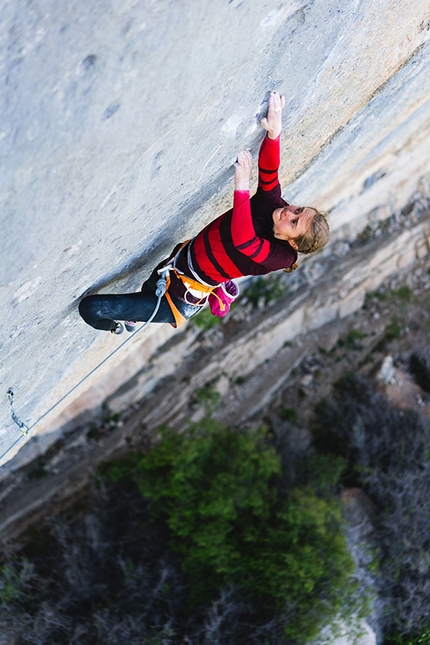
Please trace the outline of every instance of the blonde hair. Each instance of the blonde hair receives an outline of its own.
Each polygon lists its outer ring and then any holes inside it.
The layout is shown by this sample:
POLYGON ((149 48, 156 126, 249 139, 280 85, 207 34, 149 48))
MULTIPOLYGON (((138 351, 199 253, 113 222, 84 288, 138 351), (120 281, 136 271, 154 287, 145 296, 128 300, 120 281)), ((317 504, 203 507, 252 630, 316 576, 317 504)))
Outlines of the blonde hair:
MULTIPOLYGON (((311 209, 315 211, 315 214, 307 231, 302 235, 294 239, 295 244, 296 243, 298 252, 305 254, 309 254, 323 248, 328 243, 329 239, 330 230, 326 214, 321 212, 314 208, 311 209)), ((298 261, 290 267, 283 270, 289 273, 298 268, 298 261)))

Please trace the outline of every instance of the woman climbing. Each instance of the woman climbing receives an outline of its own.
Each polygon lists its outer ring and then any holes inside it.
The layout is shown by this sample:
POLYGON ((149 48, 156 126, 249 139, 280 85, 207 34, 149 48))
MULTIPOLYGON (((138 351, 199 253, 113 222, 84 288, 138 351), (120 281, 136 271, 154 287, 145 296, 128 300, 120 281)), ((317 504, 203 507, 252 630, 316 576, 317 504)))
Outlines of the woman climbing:
POLYGON ((194 239, 176 247, 169 259, 159 264, 142 287, 142 292, 119 295, 95 295, 84 298, 78 307, 82 318, 94 328, 120 334, 124 328, 120 321, 124 321, 127 331, 134 331, 137 321, 147 321, 160 302, 153 322, 167 322, 176 327, 199 311, 209 297, 213 313, 222 316, 238 292, 234 278, 251 275, 260 275, 283 269, 289 272, 297 267, 298 252, 309 254, 325 246, 329 238, 329 227, 326 217, 314 208, 293 206, 282 199, 278 175, 280 159, 280 137, 282 126, 282 110, 286 100, 276 92, 271 92, 267 116, 260 123, 267 133, 260 147, 258 167, 259 173, 258 190, 251 199, 249 194, 252 157, 249 151, 239 153, 235 166, 235 187, 232 209, 217 218, 204 228, 194 239), (155 292, 161 275, 167 279, 166 293, 158 298, 155 292))

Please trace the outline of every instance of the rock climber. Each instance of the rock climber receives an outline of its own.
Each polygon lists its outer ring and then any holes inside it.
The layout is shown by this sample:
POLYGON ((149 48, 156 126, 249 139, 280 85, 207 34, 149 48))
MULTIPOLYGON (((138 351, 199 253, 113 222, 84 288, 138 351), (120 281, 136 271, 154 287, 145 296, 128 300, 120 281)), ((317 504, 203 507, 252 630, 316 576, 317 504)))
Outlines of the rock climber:
POLYGON ((329 238, 329 227, 326 216, 313 207, 303 207, 290 204, 282 198, 278 175, 280 160, 280 138, 282 127, 282 110, 286 101, 278 92, 270 92, 267 116, 260 122, 266 133, 259 151, 257 192, 250 198, 250 179, 252 168, 252 156, 248 150, 240 152, 235 163, 235 187, 232 208, 211 222, 193 239, 177 246, 168 260, 159 264, 145 283, 140 292, 116 295, 106 294, 86 296, 80 303, 79 311, 84 321, 96 329, 121 334, 124 329, 123 321, 127 331, 135 331, 137 321, 147 321, 159 303, 153 322, 167 322, 176 327, 199 311, 208 299, 213 313, 223 316, 239 290, 234 279, 242 276, 261 275, 282 269, 290 272, 296 268, 298 253, 308 254, 325 247, 329 238), (155 291, 161 274, 167 281, 165 294, 157 298, 155 291))

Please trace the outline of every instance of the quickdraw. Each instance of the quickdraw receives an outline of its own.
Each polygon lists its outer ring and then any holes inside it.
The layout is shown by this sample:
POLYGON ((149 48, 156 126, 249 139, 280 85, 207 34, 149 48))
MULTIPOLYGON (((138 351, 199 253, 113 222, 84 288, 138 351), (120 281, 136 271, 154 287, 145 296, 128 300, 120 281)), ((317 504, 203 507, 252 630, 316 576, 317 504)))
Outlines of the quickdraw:
POLYGON ((7 394, 9 401, 12 420, 16 423, 20 429, 23 436, 27 436, 29 432, 29 427, 21 420, 17 416, 15 412, 14 405, 14 393, 12 388, 8 388, 7 394))

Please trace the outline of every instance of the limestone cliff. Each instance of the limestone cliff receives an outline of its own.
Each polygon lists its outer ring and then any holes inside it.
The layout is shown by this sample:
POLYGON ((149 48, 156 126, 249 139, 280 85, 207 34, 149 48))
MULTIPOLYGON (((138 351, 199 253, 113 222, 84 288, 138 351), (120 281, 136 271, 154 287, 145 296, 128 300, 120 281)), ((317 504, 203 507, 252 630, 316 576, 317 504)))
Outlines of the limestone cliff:
MULTIPOLYGON (((1 107, 2 343, 0 415, 2 426, 0 450, 2 454, 20 435, 11 418, 6 392, 12 386, 18 415, 31 425, 121 341, 86 327, 77 314, 77 303, 84 292, 134 290, 174 242, 190 236, 231 203, 231 165, 239 149, 250 147, 255 154, 262 136, 258 124, 269 88, 286 94, 282 171, 285 195, 293 201, 312 203, 330 212, 334 241, 323 257, 328 257, 336 243, 352 242, 359 234, 430 194, 430 163, 427 140, 430 127, 430 25, 427 0, 387 0, 258 2, 187 0, 183 3, 156 0, 59 4, 51 0, 38 0, 26 5, 9 0, 0 9, 0 46, 3 82, 1 107)), ((281 328, 274 346, 263 332, 256 345, 254 365, 262 361, 291 335, 349 313, 359 304, 367 284, 372 286, 400 265, 428 252, 426 227, 400 234, 394 249, 381 250, 369 275, 365 257, 357 258, 358 267, 346 264, 344 273, 332 269, 333 295, 322 307, 318 301, 319 274, 318 261, 308 263, 314 295, 305 310, 298 301, 293 327, 281 328)), ((143 332, 34 429, 34 434, 52 433, 74 415, 95 407, 118 389, 121 382, 141 370, 146 357, 176 332, 155 327, 143 332)), ((23 439, 5 458, 6 462, 24 443, 23 439)), ((173 370, 180 357, 179 353, 168 368, 173 370)))

